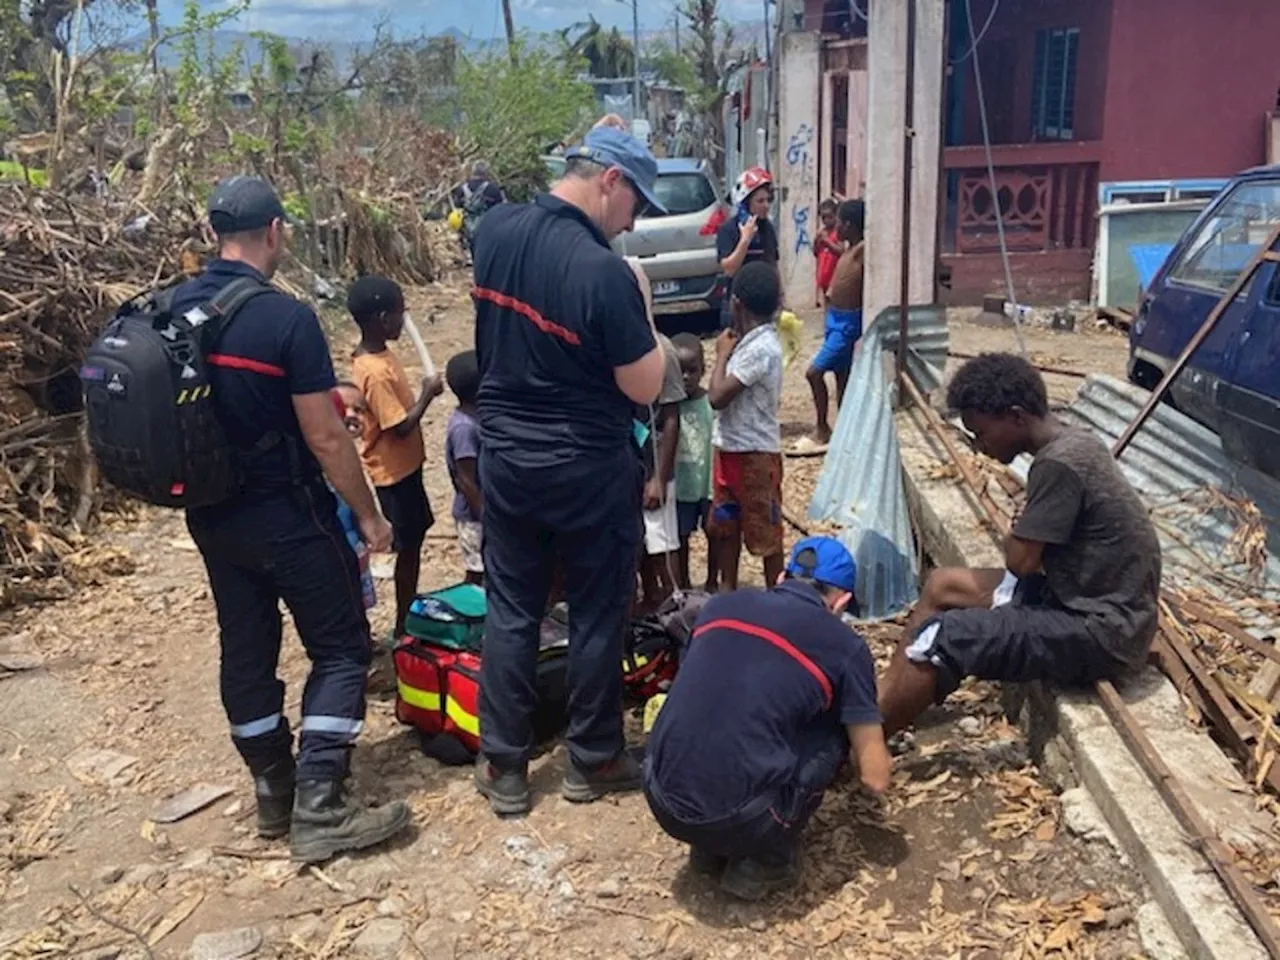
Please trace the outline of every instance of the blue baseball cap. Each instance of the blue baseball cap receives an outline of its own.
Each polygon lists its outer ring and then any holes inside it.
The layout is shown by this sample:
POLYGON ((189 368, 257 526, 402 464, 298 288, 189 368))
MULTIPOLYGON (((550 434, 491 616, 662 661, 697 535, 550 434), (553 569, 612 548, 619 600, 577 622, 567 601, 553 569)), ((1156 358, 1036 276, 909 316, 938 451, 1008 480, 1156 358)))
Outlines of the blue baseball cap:
POLYGON ((657 177, 657 164, 651 152, 637 139, 628 132, 612 127, 597 127, 588 132, 582 144, 565 153, 565 159, 587 159, 606 167, 618 167, 649 207, 659 213, 667 213, 666 208, 657 197, 654 188, 657 177))
POLYGON ((855 592, 857 581, 857 562, 846 547, 836 539, 824 536, 812 536, 798 542, 792 550, 785 572, 792 576, 805 577, 835 588, 851 593, 855 592))

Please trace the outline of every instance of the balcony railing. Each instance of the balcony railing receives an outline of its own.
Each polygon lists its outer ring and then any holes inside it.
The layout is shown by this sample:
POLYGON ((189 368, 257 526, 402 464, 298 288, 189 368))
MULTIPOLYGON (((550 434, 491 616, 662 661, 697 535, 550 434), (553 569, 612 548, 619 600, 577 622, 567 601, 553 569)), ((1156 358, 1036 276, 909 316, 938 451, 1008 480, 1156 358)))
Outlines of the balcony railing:
MULTIPOLYGON (((999 148, 995 155, 995 192, 984 159, 970 147, 948 149, 945 162, 949 177, 949 224, 954 230, 953 250, 958 253, 986 253, 1000 250, 997 211, 1002 212, 1007 246, 1012 252, 1034 252, 1091 248, 1094 238, 1099 163, 1083 151, 1032 146, 999 148)), ((1066 148, 1085 145, 1063 144, 1066 148)))

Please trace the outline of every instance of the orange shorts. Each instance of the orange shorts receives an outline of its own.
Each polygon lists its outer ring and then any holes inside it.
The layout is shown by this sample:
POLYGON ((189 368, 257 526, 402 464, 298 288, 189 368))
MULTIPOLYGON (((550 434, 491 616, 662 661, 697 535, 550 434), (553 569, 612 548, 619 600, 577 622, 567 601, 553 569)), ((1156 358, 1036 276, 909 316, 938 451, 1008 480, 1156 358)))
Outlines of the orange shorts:
POLYGON ((716 450, 714 455, 713 476, 713 493, 708 534, 714 537, 741 535, 748 551, 759 558, 782 554, 784 547, 781 507, 782 457, 780 453, 752 452, 728 452, 716 450))

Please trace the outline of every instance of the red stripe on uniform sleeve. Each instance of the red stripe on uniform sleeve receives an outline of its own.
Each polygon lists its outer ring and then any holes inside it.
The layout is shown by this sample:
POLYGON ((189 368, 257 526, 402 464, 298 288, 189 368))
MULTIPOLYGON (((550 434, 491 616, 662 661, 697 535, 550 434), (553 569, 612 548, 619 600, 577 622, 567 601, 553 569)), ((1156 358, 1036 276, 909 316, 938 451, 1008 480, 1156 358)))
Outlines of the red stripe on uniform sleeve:
POLYGON ((724 629, 746 634, 767 641, 791 657, 817 680, 823 692, 824 708, 829 708, 833 701, 833 690, 830 680, 818 665, 783 637, 778 634, 761 627, 741 621, 728 619, 722 619, 709 622, 695 630, 694 637, 698 637, 711 630, 724 629))
POLYGON ((500 307, 512 310, 526 317, 542 332, 556 337, 574 346, 581 346, 580 336, 573 331, 544 317, 538 310, 529 304, 515 298, 494 290, 477 286, 472 291, 473 298, 488 301, 500 307))
POLYGON ((210 354, 205 358, 210 365, 224 368, 244 370, 283 379, 286 375, 286 371, 282 367, 250 358, 231 355, 215 354, 210 354))

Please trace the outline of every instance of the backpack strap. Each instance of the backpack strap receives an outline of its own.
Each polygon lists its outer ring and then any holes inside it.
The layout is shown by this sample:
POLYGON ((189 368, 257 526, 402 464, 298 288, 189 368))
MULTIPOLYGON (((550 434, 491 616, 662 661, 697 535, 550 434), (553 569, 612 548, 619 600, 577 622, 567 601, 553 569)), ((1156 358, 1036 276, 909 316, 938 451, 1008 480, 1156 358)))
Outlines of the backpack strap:
POLYGON ((225 332, 245 304, 254 297, 270 292, 273 288, 253 277, 236 278, 219 290, 201 309, 209 316, 209 320, 217 325, 215 329, 215 338, 225 332))
MULTIPOLYGON (((246 304, 255 297, 271 292, 274 288, 251 276, 240 276, 226 284, 212 297, 193 311, 203 316, 188 317, 188 323, 194 319, 200 328, 199 333, 206 360, 213 366, 242 369, 274 377, 284 377, 285 371, 277 366, 246 358, 216 354, 216 345, 246 304)), ((290 474, 295 483, 300 482, 301 472, 298 452, 291 438, 276 429, 265 432, 249 449, 241 451, 241 456, 247 461, 284 443, 287 448, 290 474)))

